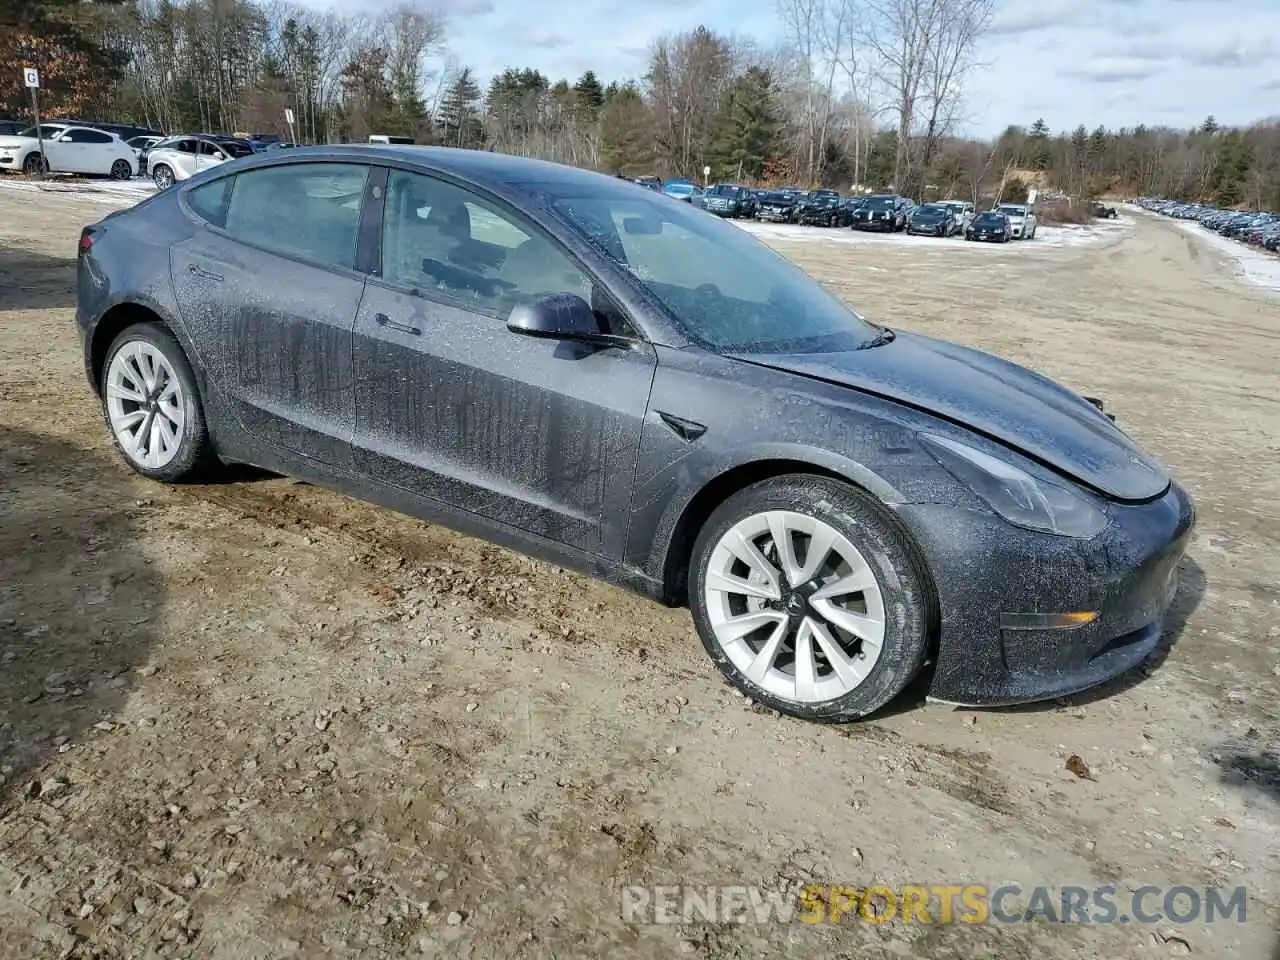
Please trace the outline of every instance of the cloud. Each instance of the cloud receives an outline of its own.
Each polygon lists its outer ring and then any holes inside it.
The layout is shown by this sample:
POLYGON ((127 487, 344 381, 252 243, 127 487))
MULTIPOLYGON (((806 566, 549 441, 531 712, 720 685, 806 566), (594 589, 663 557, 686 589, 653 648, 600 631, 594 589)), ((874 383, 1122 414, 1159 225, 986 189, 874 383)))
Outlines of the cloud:
POLYGON ((1064 73, 1069 77, 1093 83, 1104 84, 1145 80, 1159 71, 1154 61, 1140 58, 1131 59, 1102 57, 1090 59, 1077 68, 1070 68, 1064 73))
POLYGON ((1042 0, 1038 3, 1026 4, 1011 3, 1003 7, 990 26, 989 33, 996 36, 1017 36, 1070 25, 1079 21, 1086 11, 1084 1, 1076 2, 1069 0, 1042 0))

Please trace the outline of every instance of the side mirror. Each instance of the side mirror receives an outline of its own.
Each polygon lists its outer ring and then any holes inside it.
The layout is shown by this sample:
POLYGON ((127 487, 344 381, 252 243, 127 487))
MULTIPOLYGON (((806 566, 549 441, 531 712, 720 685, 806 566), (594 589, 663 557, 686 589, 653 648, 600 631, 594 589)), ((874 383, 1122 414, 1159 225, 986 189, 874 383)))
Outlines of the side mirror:
POLYGON ((519 304, 512 309, 506 325, 510 331, 528 336, 545 338, 594 342, 604 342, 611 338, 601 332, 599 322, 593 310, 583 298, 574 294, 563 293, 546 295, 530 303, 519 304))

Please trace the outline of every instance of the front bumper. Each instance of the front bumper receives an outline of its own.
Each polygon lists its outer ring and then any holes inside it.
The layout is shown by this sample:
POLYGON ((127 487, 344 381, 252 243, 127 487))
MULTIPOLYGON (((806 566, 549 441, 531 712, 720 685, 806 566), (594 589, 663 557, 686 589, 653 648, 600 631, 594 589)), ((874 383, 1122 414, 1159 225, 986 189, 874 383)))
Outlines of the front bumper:
POLYGON ((1194 527, 1194 506, 1188 492, 1175 485, 1160 499, 1137 505, 1113 505, 1108 529, 1086 542, 1020 530, 993 514, 942 505, 904 505, 897 510, 928 558, 938 596, 941 619, 936 667, 928 695, 935 699, 965 705, 1004 705, 1062 696, 1109 680, 1142 662, 1160 642, 1166 614, 1178 589, 1178 569, 1194 527), (1069 629, 1008 629, 1007 615, 1065 613, 1097 610, 1095 621, 1069 629))
POLYGON ((863 219, 855 219, 852 225, 853 229, 890 232, 896 228, 896 222, 892 219, 877 219, 873 220, 863 219))
POLYGON ((793 217, 793 213, 789 211, 771 211, 762 210, 757 213, 757 219, 767 222, 787 223, 791 221, 793 217))

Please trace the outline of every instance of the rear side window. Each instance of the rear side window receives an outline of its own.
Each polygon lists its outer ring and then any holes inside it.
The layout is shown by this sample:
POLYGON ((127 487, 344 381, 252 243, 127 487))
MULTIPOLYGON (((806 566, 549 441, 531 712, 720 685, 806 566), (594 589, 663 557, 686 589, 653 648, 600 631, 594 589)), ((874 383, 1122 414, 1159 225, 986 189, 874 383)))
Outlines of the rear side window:
POLYGON ((310 163, 272 167, 238 174, 227 209, 225 229, 238 239, 278 252, 348 269, 354 268, 362 205, 369 167, 357 164, 328 164, 310 163))
POLYGON ((113 138, 111 135, 103 132, 85 129, 71 130, 69 135, 72 142, 91 144, 103 144, 112 142, 113 138))
POLYGON ((232 189, 235 177, 225 177, 187 191, 185 199, 188 206, 193 212, 214 226, 221 227, 225 226, 228 199, 232 189))

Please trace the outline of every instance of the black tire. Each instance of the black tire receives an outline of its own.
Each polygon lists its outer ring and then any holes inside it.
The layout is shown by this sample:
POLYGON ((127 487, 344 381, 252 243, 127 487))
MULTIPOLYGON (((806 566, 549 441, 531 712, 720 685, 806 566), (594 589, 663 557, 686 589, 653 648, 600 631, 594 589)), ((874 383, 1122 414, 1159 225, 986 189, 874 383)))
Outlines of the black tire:
POLYGON ((937 612, 923 559, 901 523, 875 499, 842 481, 808 475, 788 475, 763 481, 737 492, 718 507, 704 525, 694 545, 690 565, 689 600, 695 626, 707 652, 720 671, 746 696, 792 717, 817 722, 848 722, 871 714, 891 701, 916 677, 925 662, 937 612), (874 570, 883 598, 886 623, 882 652, 864 681, 838 699, 812 704, 779 698, 748 679, 724 653, 714 635, 707 609, 704 590, 708 568, 715 547, 728 530, 744 518, 770 510, 789 510, 819 519, 836 529, 855 545, 874 570))
POLYGON ((153 181, 160 190, 167 189, 173 185, 176 180, 172 171, 167 165, 162 163, 153 168, 151 173, 153 181))
POLYGON ((40 152, 33 152, 24 159, 22 169, 24 174, 33 175, 43 172, 45 173, 49 172, 49 167, 47 161, 40 152))
POLYGON ((104 418, 114 446, 126 465, 141 475, 160 482, 173 483, 193 479, 216 461, 195 377, 181 345, 169 330, 160 323, 140 323, 129 327, 117 336, 109 348, 102 369, 101 399, 104 418), (107 374, 116 355, 124 346, 135 341, 146 342, 163 354, 181 385, 184 417, 183 432, 176 455, 162 467, 148 468, 136 462, 122 447, 111 424, 107 403, 107 374))
POLYGON ((122 181, 131 179, 133 175, 133 167, 127 160, 121 159, 117 159, 112 165, 110 172, 110 176, 112 180, 122 181))

